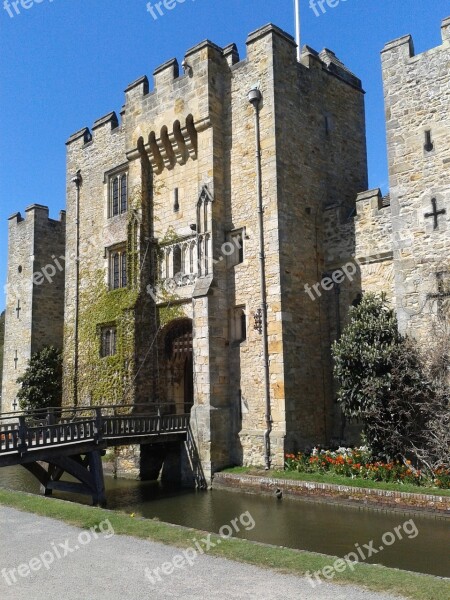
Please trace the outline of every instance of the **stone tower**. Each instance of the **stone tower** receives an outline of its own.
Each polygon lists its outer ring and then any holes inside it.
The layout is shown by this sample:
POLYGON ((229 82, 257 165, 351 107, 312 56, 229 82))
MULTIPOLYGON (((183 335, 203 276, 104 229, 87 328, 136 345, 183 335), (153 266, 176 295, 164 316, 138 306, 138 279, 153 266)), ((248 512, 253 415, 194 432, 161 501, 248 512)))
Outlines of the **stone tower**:
MULTIPOLYGON (((419 339, 432 341, 435 333, 445 333, 446 323, 444 317, 449 308, 450 288, 450 183, 446 175, 450 165, 450 103, 448 65, 450 57, 450 17, 442 22, 442 45, 415 56, 411 35, 405 36, 388 43, 382 51, 382 65, 385 100, 390 193, 383 197, 380 189, 359 192, 353 211, 344 213, 339 202, 331 203, 323 212, 325 267, 331 285, 320 291, 329 326, 321 341, 327 346, 339 336, 348 319, 348 307, 357 300, 361 292, 383 293, 396 311, 402 332, 419 339)), ((337 410, 334 419, 336 437, 342 438, 344 429, 339 429, 340 416, 337 410)), ((347 425, 344 436, 351 434, 347 425)))
POLYGON ((266 426, 264 336, 260 318, 261 298, 260 263, 264 261, 266 280, 268 380, 271 408, 271 463, 282 466, 285 452, 327 440, 332 427, 331 367, 323 339, 330 327, 321 302, 312 302, 304 292, 304 283, 315 284, 324 272, 323 209, 338 204, 347 213, 353 210, 357 193, 367 188, 364 99, 361 83, 328 48, 319 53, 305 46, 299 63, 294 38, 271 24, 248 35, 246 58, 241 59, 234 43, 222 49, 208 40, 187 51, 181 74, 175 58, 155 69, 153 89, 145 75, 128 86, 120 120, 113 112, 71 136, 67 143, 67 254, 80 250, 80 263, 67 263, 65 307, 65 400, 66 404, 160 403, 172 410, 188 410, 206 476, 229 464, 263 464, 266 426), (257 85, 263 98, 259 106, 261 187, 263 211, 264 247, 260 247, 257 199, 258 164, 255 158, 255 111, 247 95, 257 85))
POLYGON ((61 212, 59 221, 49 219, 49 211, 47 207, 35 204, 26 209, 24 219, 19 212, 9 218, 8 265, 3 377, 1 412, 10 412, 17 409, 16 396, 18 389, 17 378, 22 375, 32 354, 49 344, 62 349, 63 337, 64 308, 65 234, 65 212, 61 212))
POLYGON ((450 172, 450 99, 448 66, 450 61, 450 17, 442 22, 442 45, 415 56, 411 35, 402 37, 387 44, 382 53, 382 63, 385 99, 391 206, 393 258, 394 262, 394 293, 401 330, 417 337, 430 333, 432 324, 441 318, 450 293, 450 172))

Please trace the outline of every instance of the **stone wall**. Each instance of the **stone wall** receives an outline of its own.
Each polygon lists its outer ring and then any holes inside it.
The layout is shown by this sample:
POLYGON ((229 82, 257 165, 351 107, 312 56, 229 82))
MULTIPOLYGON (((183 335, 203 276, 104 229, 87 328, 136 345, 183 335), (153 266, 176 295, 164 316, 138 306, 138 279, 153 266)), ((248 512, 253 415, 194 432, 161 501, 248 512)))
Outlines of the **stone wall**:
POLYGON ((450 288, 450 267, 448 260, 450 233, 450 183, 447 176, 450 166, 450 118, 449 113, 450 97, 448 85, 448 64, 450 57, 450 17, 442 23, 442 45, 419 55, 415 55, 411 36, 402 37, 387 44, 382 53, 382 64, 385 99, 391 203, 396 306, 401 330, 421 339, 429 338, 434 324, 439 326, 439 300, 435 295, 450 288), (430 215, 434 198, 438 211, 446 212, 437 216, 436 221, 430 215))
MULTIPOLYGON (((379 189, 358 193, 354 209, 349 213, 338 205, 326 207, 323 220, 325 247, 325 267, 328 278, 338 275, 338 284, 328 286, 327 290, 321 290, 328 317, 329 328, 327 340, 330 344, 338 339, 349 319, 349 309, 364 292, 384 293, 388 301, 395 307, 393 277, 392 237, 389 197, 383 198, 379 189)), ((352 443, 359 444, 361 428, 357 425, 347 423, 338 407, 335 403, 333 408, 332 427, 332 437, 336 442, 348 444, 352 443)), ((332 381, 329 394, 334 398, 337 392, 336 382, 332 381)))
POLYGON ((324 295, 328 292, 329 304, 337 304, 336 308, 339 319, 334 318, 330 323, 331 338, 334 340, 348 321, 348 309, 361 292, 385 293, 388 300, 395 306, 393 276, 392 227, 389 197, 383 198, 380 189, 375 189, 359 193, 356 197, 356 203, 354 209, 350 214, 343 212, 340 206, 330 206, 325 210, 323 222, 325 243, 325 266, 328 274, 332 274, 344 267, 346 275, 339 285, 339 294, 331 300, 334 290, 324 291, 324 295))
POLYGON ((219 473, 214 476, 213 483, 213 488, 234 491, 275 496, 281 492, 284 496, 318 502, 323 502, 357 506, 361 509, 376 509, 391 513, 397 510, 406 513, 427 513, 443 519, 448 517, 450 513, 450 501, 448 496, 431 495, 370 488, 360 488, 349 485, 341 485, 248 475, 239 475, 231 473, 219 473))
POLYGON ((133 289, 109 291, 109 268, 108 249, 118 244, 127 244, 127 229, 129 212, 108 219, 109 189, 110 177, 115 169, 122 167, 127 171, 128 165, 125 152, 123 127, 118 125, 116 114, 110 113, 94 123, 92 134, 85 128, 71 136, 67 143, 67 255, 65 301, 64 373, 64 404, 73 405, 76 399, 79 405, 102 404, 111 404, 134 400, 134 389, 130 382, 134 373, 134 319, 133 312, 136 302, 136 295, 133 289), (100 330, 102 325, 117 324, 118 357, 100 358, 100 330), (79 170, 82 178, 79 206, 79 249, 77 245, 77 190, 73 178, 79 170), (74 368, 76 360, 75 336, 78 301, 78 371, 75 377, 74 368), (77 255, 79 259, 79 284, 77 289, 77 255))
POLYGON ((321 280, 325 272, 325 255, 331 243, 323 228, 323 213, 331 205, 339 204, 341 212, 349 212, 354 205, 356 194, 367 186, 364 96, 360 81, 341 63, 334 53, 326 49, 319 53, 305 46, 300 65, 295 58, 295 47, 277 48, 275 71, 277 159, 280 270, 281 278, 281 311, 278 316, 283 328, 282 358, 285 375, 287 447, 289 451, 329 441, 333 427, 333 415, 331 388, 330 331, 336 316, 327 312, 327 294, 312 299, 305 291, 305 286, 312 286, 321 280))

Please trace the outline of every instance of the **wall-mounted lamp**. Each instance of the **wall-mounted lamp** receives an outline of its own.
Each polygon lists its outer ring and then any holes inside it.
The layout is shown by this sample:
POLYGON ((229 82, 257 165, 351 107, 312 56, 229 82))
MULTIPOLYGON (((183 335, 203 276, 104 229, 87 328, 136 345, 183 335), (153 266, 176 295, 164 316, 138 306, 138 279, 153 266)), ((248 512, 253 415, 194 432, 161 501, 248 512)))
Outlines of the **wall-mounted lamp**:
POLYGON ((75 176, 71 178, 72 183, 73 183, 78 187, 81 185, 82 181, 81 171, 79 170, 78 170, 75 176))
POLYGON ((248 94, 248 101, 255 107, 259 104, 262 99, 262 94, 258 87, 256 86, 252 88, 248 94))
POLYGON ((189 75, 190 76, 192 75, 193 71, 191 66, 187 63, 186 59, 185 58, 182 62, 181 67, 182 65, 183 71, 184 73, 189 75))

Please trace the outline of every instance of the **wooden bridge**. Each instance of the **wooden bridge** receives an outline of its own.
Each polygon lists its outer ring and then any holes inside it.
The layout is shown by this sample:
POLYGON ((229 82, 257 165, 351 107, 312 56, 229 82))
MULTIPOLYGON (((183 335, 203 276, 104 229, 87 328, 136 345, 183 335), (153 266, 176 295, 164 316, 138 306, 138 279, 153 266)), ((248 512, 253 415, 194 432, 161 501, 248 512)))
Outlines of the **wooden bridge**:
POLYGON ((94 505, 106 505, 102 457, 108 447, 142 444, 166 444, 176 442, 185 442, 197 485, 203 487, 204 479, 194 442, 190 431, 188 414, 162 414, 161 409, 151 405, 119 405, 91 408, 59 408, 42 411, 7 413, 0 414, 0 467, 21 465, 34 475, 40 482, 46 496, 56 490, 92 496, 94 505), (60 481, 64 473, 71 475, 78 482, 60 481), (49 464, 46 469, 42 463, 49 464))

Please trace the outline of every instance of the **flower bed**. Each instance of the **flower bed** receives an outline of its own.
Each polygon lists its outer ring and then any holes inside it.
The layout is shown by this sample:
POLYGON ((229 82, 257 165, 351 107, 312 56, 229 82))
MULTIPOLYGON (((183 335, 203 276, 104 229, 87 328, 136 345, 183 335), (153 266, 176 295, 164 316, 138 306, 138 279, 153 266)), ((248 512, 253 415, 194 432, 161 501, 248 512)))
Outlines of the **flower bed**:
POLYGON ((413 468, 409 460, 405 464, 398 461, 386 463, 380 462, 373 462, 367 447, 353 448, 340 448, 336 451, 324 450, 314 448, 311 454, 298 453, 294 454, 287 454, 285 458, 285 470, 309 473, 329 473, 348 477, 353 479, 358 478, 375 481, 403 484, 413 484, 418 486, 433 485, 442 489, 450 489, 450 471, 444 468, 437 469, 431 478, 420 470, 413 468))

